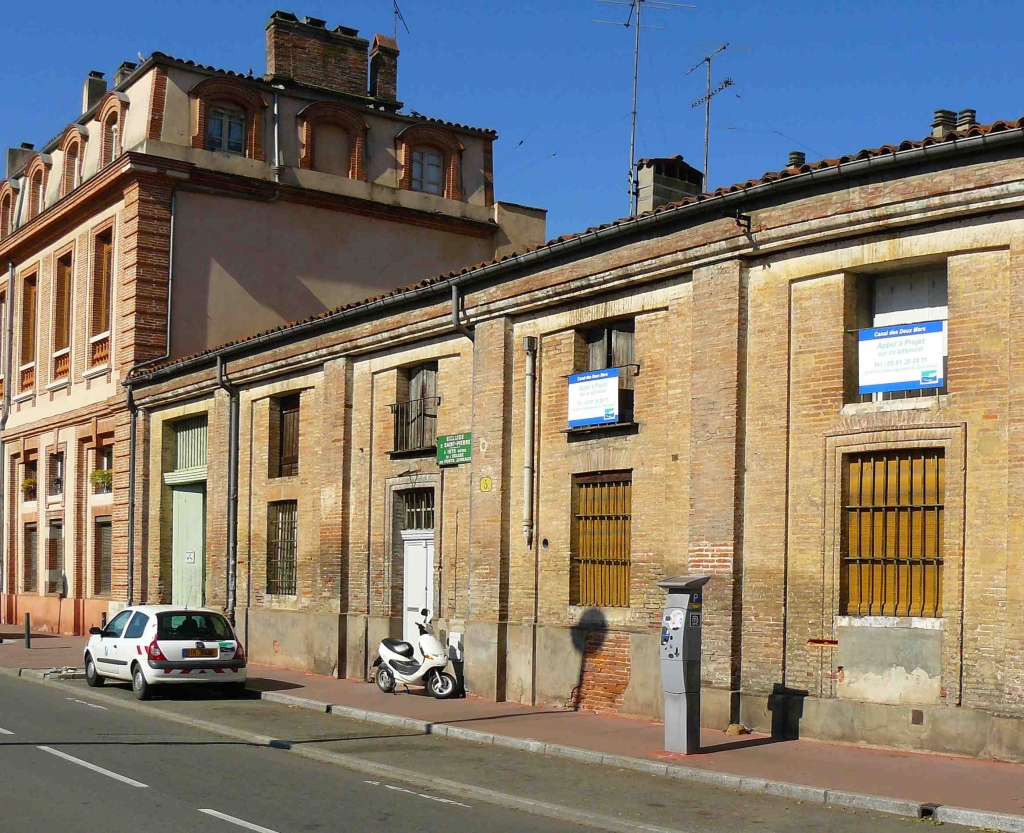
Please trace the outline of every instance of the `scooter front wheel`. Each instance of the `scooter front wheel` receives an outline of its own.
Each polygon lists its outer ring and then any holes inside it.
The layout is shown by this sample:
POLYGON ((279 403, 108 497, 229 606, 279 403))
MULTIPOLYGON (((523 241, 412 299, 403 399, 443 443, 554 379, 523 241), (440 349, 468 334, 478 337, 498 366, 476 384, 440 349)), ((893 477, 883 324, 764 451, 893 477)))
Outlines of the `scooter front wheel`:
POLYGON ((427 683, 427 689, 432 696, 437 699, 449 699, 454 693, 456 685, 456 681, 453 676, 445 672, 437 671, 430 674, 427 683))
POLYGON ((378 668, 375 676, 375 680, 378 687, 383 693, 391 693, 395 687, 395 679, 393 673, 387 665, 381 664, 378 668))

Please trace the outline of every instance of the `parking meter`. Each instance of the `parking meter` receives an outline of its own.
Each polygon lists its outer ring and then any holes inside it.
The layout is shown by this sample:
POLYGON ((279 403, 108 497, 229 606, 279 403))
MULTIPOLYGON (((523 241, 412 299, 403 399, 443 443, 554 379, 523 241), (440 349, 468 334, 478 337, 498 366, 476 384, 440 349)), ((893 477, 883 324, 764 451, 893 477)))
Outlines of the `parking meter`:
POLYGON ((703 620, 702 588, 710 580, 710 576, 678 576, 657 583, 668 592, 662 621, 660 653, 665 712, 665 750, 672 752, 695 755, 700 749, 701 633, 703 620))

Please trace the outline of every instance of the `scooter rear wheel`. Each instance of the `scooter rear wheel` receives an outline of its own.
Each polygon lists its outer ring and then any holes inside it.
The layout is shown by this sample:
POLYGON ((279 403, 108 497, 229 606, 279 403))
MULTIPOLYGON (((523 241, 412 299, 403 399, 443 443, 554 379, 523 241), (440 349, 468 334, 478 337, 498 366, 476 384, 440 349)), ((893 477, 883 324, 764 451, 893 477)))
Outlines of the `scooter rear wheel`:
POLYGON ((381 664, 378 668, 375 676, 375 680, 378 687, 383 693, 391 693, 395 687, 395 678, 388 666, 381 664))
POLYGON ((456 685, 456 681, 453 676, 445 672, 436 671, 431 673, 427 681, 427 689, 432 696, 437 699, 449 699, 454 693, 456 685))

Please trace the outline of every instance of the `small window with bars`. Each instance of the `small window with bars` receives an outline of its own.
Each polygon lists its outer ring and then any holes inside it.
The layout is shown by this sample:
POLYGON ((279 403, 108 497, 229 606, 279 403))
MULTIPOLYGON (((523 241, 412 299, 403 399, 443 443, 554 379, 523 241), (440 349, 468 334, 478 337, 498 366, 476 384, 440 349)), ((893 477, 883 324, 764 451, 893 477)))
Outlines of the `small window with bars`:
POLYGON ((621 320, 585 330, 584 334, 586 349, 586 365, 579 370, 592 371, 615 368, 619 369, 619 423, 628 423, 634 420, 635 379, 638 369, 635 352, 635 320, 621 320))
POLYGON ((942 615, 943 546, 945 467, 943 449, 916 449, 846 455, 843 464, 844 519, 841 540, 842 565, 840 606, 842 614, 855 616, 937 617, 942 615))
POLYGON ((268 504, 267 567, 267 593, 271 595, 295 595, 297 584, 297 501, 281 501, 268 504))
POLYGON ((38 529, 36 523, 24 524, 23 531, 23 580, 22 587, 24 593, 38 593, 38 529))
POLYGON ((272 402, 271 429, 271 477, 290 477, 299 475, 300 406, 300 394, 294 394, 277 399, 272 402))
POLYGON ((65 459, 64 452, 60 451, 48 456, 47 467, 47 497, 58 497, 64 494, 65 470, 65 459))
POLYGON ((47 529, 46 554, 46 566, 45 593, 55 595, 62 592, 62 568, 64 557, 64 527, 62 521, 55 520, 49 522, 47 529))
POLYGON ((573 476, 570 581, 570 604, 607 607, 628 607, 630 602, 631 558, 631 499, 632 473, 627 471, 573 476))
POLYGON ((100 516, 95 519, 93 550, 93 594, 97 596, 107 596, 111 595, 112 559, 112 516, 100 516))
POLYGON ((435 493, 433 488, 417 488, 399 492, 402 510, 400 518, 402 531, 419 530, 432 530, 435 525, 435 493))

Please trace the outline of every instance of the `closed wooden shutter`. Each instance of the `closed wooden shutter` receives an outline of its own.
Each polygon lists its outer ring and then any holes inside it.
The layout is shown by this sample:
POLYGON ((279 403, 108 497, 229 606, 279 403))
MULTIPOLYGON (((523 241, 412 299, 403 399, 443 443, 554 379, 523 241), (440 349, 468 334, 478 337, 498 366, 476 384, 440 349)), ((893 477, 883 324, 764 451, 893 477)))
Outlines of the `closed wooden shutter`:
POLYGON ((64 535, 62 522, 55 521, 49 523, 47 536, 46 569, 46 578, 45 593, 50 594, 58 594, 62 589, 62 569, 64 550, 64 535))
POLYGON ((70 320, 72 281, 72 263, 70 254, 59 259, 57 263, 55 282, 53 349, 59 351, 67 349, 70 343, 70 320))
POLYGON ((36 523, 24 525, 23 536, 23 591, 27 593, 38 593, 38 540, 36 523))
POLYGON ((574 477, 573 492, 570 588, 570 604, 618 607, 629 607, 631 571, 631 472, 614 472, 600 475, 582 475, 574 477))
POLYGON ((300 395, 296 394, 279 399, 280 417, 280 423, 279 476, 284 477, 296 476, 299 472, 299 433, 300 395))
POLYGON ((109 596, 111 592, 112 521, 110 516, 96 517, 95 526, 94 547, 93 590, 95 595, 104 596, 109 596))
POLYGON ((37 289, 36 276, 33 275, 25 279, 23 286, 20 364, 28 364, 35 361, 36 325, 37 302, 37 289))
POLYGON ((113 264, 113 248, 112 235, 109 231, 97 236, 95 244, 95 258, 93 266, 92 305, 90 336, 96 336, 109 331, 113 264))
POLYGON ((937 617, 942 615, 942 585, 945 467, 943 449, 881 451, 844 457, 844 521, 842 535, 843 574, 841 608, 848 615, 937 617))

